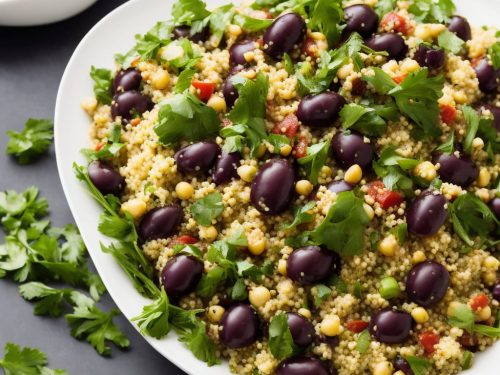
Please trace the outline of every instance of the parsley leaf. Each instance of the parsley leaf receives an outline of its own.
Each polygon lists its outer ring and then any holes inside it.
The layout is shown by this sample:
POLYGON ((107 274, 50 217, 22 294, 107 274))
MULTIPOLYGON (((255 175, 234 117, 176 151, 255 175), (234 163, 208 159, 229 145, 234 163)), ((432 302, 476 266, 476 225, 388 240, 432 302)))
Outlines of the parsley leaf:
POLYGON ((462 369, 467 370, 465 369, 470 369, 472 366, 474 355, 473 353, 467 350, 466 349, 463 353, 462 362, 462 369))
POLYGON ((112 100, 111 93, 112 80, 113 80, 111 71, 107 69, 97 68, 91 66, 90 76, 94 82, 94 86, 93 88, 94 94, 99 103, 104 104, 110 105, 112 100))
POLYGON ((454 133, 452 132, 449 137, 447 141, 441 145, 436 148, 436 151, 440 151, 446 154, 452 154, 454 151, 454 133))
POLYGON ((375 5, 374 9, 377 14, 380 20, 383 16, 388 13, 395 9, 396 1, 397 0, 379 0, 375 5))
POLYGON ((467 125, 467 131, 466 136, 464 140, 464 152, 470 153, 472 149, 472 144, 473 140, 476 136, 479 126, 480 118, 477 112, 473 108, 469 106, 463 105, 461 108, 464 115, 464 118, 467 125))
POLYGON ((224 204, 222 200, 222 195, 218 192, 213 192, 198 200, 191 206, 190 211, 193 217, 197 223, 204 226, 208 226, 212 225, 212 221, 216 219, 224 210, 224 204))
POLYGON ((371 338, 370 334, 368 330, 365 330, 359 334, 358 339, 357 337, 356 349, 360 354, 364 354, 369 349, 371 338))
POLYGON ((439 23, 443 23, 447 22, 454 13, 456 9, 453 0, 412 0, 411 4, 409 8, 409 12, 413 14, 416 19, 422 22, 432 23, 436 22, 439 23))
POLYGON ((296 350, 292 335, 290 331, 287 320, 287 316, 284 312, 273 317, 269 326, 269 339, 268 344, 271 352, 276 359, 281 360, 289 357, 293 355, 296 350))
POLYGON ((466 330, 471 333, 475 332, 488 337, 495 338, 500 338, 500 328, 486 325, 482 324, 475 324, 475 318, 474 313, 471 308, 471 307, 465 304, 458 304, 454 306, 451 312, 451 316, 449 316, 448 323, 453 326, 466 330))
POLYGON ((103 147, 98 150, 86 149, 81 150, 84 156, 89 160, 102 160, 111 159, 117 156, 122 148, 123 148, 124 144, 120 142, 122 126, 119 124, 114 123, 106 143, 103 147))
POLYGON ((461 39, 454 33, 448 30, 445 30, 439 34, 438 39, 438 45, 447 51, 454 54, 458 54, 461 50, 465 43, 462 39, 461 39))
POLYGON ((330 140, 328 140, 323 142, 312 145, 307 148, 307 155, 297 160, 299 164, 305 168, 308 178, 313 184, 318 184, 318 179, 319 173, 321 169, 325 164, 330 148, 330 140))
POLYGON ((347 129, 352 128, 367 136, 381 136, 386 132, 387 126, 384 116, 388 116, 392 117, 393 112, 395 109, 393 105, 374 107, 373 108, 354 103, 349 104, 344 106, 340 113, 340 117, 343 129, 347 129))
POLYGON ((172 9, 172 15, 174 23, 178 25, 185 25, 183 24, 191 25, 192 22, 202 20, 206 18, 210 15, 210 12, 207 10, 205 2, 198 0, 179 0, 174 3, 172 9))
POLYGON ((237 25, 250 32, 256 32, 265 29, 271 25, 273 21, 272 19, 263 19, 253 18, 246 15, 240 14, 235 14, 232 22, 237 25))
POLYGON ((414 375, 423 375, 427 374, 427 373, 432 366, 432 365, 428 360, 414 356, 404 356, 404 358, 408 363, 409 364, 412 371, 413 371, 414 375))
POLYGON ((48 208, 48 201, 44 198, 39 198, 39 189, 33 186, 28 188, 23 193, 18 193, 12 190, 8 190, 0 192, 0 214, 1 222, 5 229, 10 232, 13 233, 20 229, 30 229, 34 223, 47 214, 48 208))
POLYGON ((330 296, 332 292, 331 288, 323 284, 318 284, 314 286, 315 293, 314 294, 313 303, 316 308, 317 308, 330 296))
POLYGON ((29 118, 27 121, 24 128, 21 132, 16 132, 12 130, 7 131, 7 134, 10 138, 7 144, 6 154, 15 156, 20 164, 27 164, 32 162, 47 151, 53 140, 53 124, 51 120, 29 118))
POLYGON ((55 370, 50 369, 46 366, 48 362, 46 355, 39 350, 35 348, 24 347, 24 348, 12 343, 6 343, 4 350, 4 358, 0 359, 0 367, 4 369, 5 375, 67 375, 66 371, 57 369, 55 370))
POLYGON ((62 313, 64 300, 72 290, 70 289, 56 289, 39 282, 30 282, 20 286, 19 291, 22 297, 27 300, 36 300, 34 311, 35 315, 48 315, 54 317, 59 317, 62 313))
POLYGON ((318 30, 326 36, 329 46, 334 46, 339 40, 343 28, 339 25, 343 19, 343 8, 341 0, 316 0, 309 15, 309 22, 308 26, 313 30, 318 30))
POLYGON ((183 69, 193 69, 200 59, 201 54, 198 49, 194 49, 192 43, 189 39, 183 38, 169 43, 167 50, 179 51, 172 54, 166 53, 160 54, 160 59, 166 62, 173 71, 177 73, 183 69))
POLYGON ((141 332, 146 335, 159 339, 167 335, 170 329, 168 319, 169 321, 169 298, 162 287, 160 297, 151 304, 144 307, 142 313, 131 320, 136 322, 141 332))
POLYGON ((233 76, 232 81, 233 85, 238 89, 239 96, 227 117, 232 121, 233 125, 222 128, 220 134, 225 140, 224 150, 227 152, 242 151, 245 144, 249 146, 251 150, 251 154, 254 156, 263 140, 267 139, 267 134, 265 125, 266 103, 269 82, 267 77, 259 71, 254 81, 240 76, 233 76))
POLYGON ((491 61, 494 68, 495 69, 500 69, 500 42, 497 41, 497 42, 490 47, 488 52, 490 56, 491 61))
POLYGON ((309 212, 314 208, 316 204, 313 200, 300 207, 296 207, 294 211, 294 217, 293 221, 289 224, 283 226, 283 229, 290 230, 301 224, 311 222, 315 216, 309 212))
POLYGON ((484 203, 474 194, 470 193, 466 193, 456 198, 453 202, 449 204, 448 209, 455 233, 469 246, 473 246, 475 242, 471 237, 478 237, 483 241, 488 243, 489 237, 497 233, 500 223, 488 206, 484 203))
POLYGON ((353 192, 342 192, 337 195, 336 201, 330 208, 325 218, 319 226, 308 234, 315 243, 324 244, 327 248, 336 252, 342 256, 358 255, 362 253, 364 246, 364 235, 365 227, 369 221, 368 217, 363 207, 363 200, 355 196, 353 192))
POLYGON ((110 355, 111 351, 110 347, 106 344, 108 340, 121 348, 125 348, 129 346, 129 341, 120 330, 113 322, 113 317, 119 315, 119 311, 115 309, 107 313, 100 310, 95 305, 89 306, 75 306, 73 313, 65 315, 65 317, 72 329, 71 332, 72 336, 79 339, 86 339, 96 350, 100 354, 106 356, 110 355))
POLYGON ((174 90, 174 92, 178 94, 182 93, 190 88, 193 77, 196 72, 194 69, 190 68, 186 69, 185 69, 179 74, 174 90))
POLYGON ((208 138, 216 134, 219 129, 219 120, 215 111, 211 108, 207 106, 194 95, 188 92, 177 94, 161 102, 158 117, 158 121, 154 129, 159 138, 160 142, 165 145, 170 145, 175 144, 182 140, 194 142, 208 138))

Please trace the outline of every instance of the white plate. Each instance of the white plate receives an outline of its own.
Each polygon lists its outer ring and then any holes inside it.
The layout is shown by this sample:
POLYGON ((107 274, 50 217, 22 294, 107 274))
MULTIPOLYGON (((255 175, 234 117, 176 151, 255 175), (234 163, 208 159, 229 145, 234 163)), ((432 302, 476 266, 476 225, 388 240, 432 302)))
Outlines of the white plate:
MULTIPOLYGON (((84 164, 85 160, 78 150, 88 147, 90 123, 89 118, 79 106, 81 99, 92 95, 92 83, 89 77, 90 66, 114 68, 113 55, 118 52, 125 52, 134 45, 134 34, 144 33, 160 19, 168 19, 169 11, 172 1, 158 0, 132 0, 113 11, 96 25, 79 44, 67 66, 60 85, 55 112, 55 144, 58 168, 64 191, 74 217, 93 260, 110 294, 128 320, 140 313, 143 306, 150 302, 138 294, 127 277, 115 262, 112 257, 101 252, 99 242, 108 242, 97 230, 98 219, 101 209, 88 194, 80 182, 76 180, 72 171, 72 162, 84 164)), ((171 333, 167 338, 160 340, 144 337, 156 350, 189 374, 220 375, 229 374, 228 365, 208 367, 202 362, 194 358, 190 351, 177 341, 175 334, 171 333)), ((497 17, 500 12, 500 0, 462 0, 457 2, 460 12, 477 25, 489 24, 494 26, 498 21, 497 17)), ((497 364, 500 353, 500 342, 492 348, 478 356, 473 369, 466 373, 470 375, 489 375, 498 374, 497 364)), ((225 0, 208 0, 209 6, 214 7, 228 2, 225 0)))
POLYGON ((30 26, 46 24, 66 19, 79 13, 91 6, 96 0, 0 0, 0 25, 5 26, 30 26))

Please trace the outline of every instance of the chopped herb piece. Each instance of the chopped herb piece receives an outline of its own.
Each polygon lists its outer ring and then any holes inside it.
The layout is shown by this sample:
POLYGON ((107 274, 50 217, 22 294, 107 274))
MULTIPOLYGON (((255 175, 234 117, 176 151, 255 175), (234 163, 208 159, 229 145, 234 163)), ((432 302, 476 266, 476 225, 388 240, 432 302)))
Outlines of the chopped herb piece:
POLYGON ((121 149, 123 148, 124 144, 120 142, 121 130, 122 128, 120 124, 113 124, 113 127, 109 136, 106 144, 98 150, 84 149, 81 151, 87 159, 92 160, 100 160, 111 159, 117 156, 121 149))
POLYGON ((364 330, 364 331, 360 333, 357 339, 356 348, 357 351, 361 354, 365 354, 366 352, 369 348, 371 340, 371 338, 370 334, 368 330, 364 330))
POLYGON ((317 308, 330 296, 332 292, 331 288, 323 284, 318 284, 314 286, 315 291, 314 298, 313 302, 315 307, 317 308))
POLYGON ((224 205, 222 199, 222 195, 218 192, 213 192, 198 200, 191 206, 190 211, 193 217, 197 223, 204 226, 208 226, 212 225, 212 221, 216 219, 224 210, 224 205))
POLYGON ((300 207, 296 207, 294 211, 294 217, 293 221, 289 224, 282 227, 287 230, 292 229, 301 224, 310 222, 314 219, 314 215, 308 211, 310 211, 314 208, 316 204, 313 200, 300 207))
POLYGON ((53 124, 51 120, 29 118, 27 121, 24 128, 21 132, 16 132, 12 130, 7 131, 7 135, 11 138, 8 141, 6 150, 7 154, 15 156, 20 164, 27 164, 33 162, 42 154, 46 153, 53 140, 53 124))
POLYGON ((93 88, 94 94, 99 103, 104 104, 110 105, 112 100, 111 93, 112 80, 113 80, 111 71, 107 69, 96 68, 93 66, 91 66, 90 76, 94 82, 94 86, 93 88))
POLYGON ((446 154, 452 154, 454 151, 454 133, 451 133, 447 141, 441 145, 436 148, 436 151, 440 151, 446 154))
POLYGON ((463 370, 470 369, 472 366, 473 361, 474 357, 474 354, 471 352, 467 350, 466 350, 463 352, 462 363, 461 365, 463 370))
POLYGON ((461 50, 465 43, 465 42, 461 39, 454 33, 448 30, 445 30, 439 34, 438 39, 438 45, 448 52, 455 54, 458 54, 461 50))
POLYGON ((300 165, 304 166, 309 180, 311 183, 316 184, 318 183, 318 179, 319 173, 321 169, 325 164, 330 148, 330 140, 328 140, 323 142, 312 145, 307 148, 307 155, 297 160, 300 165))
POLYGON ((404 356, 404 358, 408 363, 409 364, 412 371, 413 371, 414 375, 423 375, 427 374, 427 373, 432 366, 432 363, 425 359, 419 357, 413 356, 404 356))
POLYGON ((273 316, 269 328, 269 343, 268 341, 269 348, 274 357, 279 360, 285 359, 292 356, 296 350, 294 342, 288 324, 287 319, 287 315, 283 313, 273 316))
POLYGON ((494 68, 495 69, 500 69, 500 42, 497 41, 497 42, 490 47, 488 52, 490 56, 491 61, 494 68))
POLYGON ((12 343, 6 343, 4 350, 4 358, 0 359, 0 367, 4 369, 5 375, 67 375, 67 372, 59 369, 53 370, 47 367, 48 361, 46 355, 39 350, 35 348, 24 347, 24 348, 12 343))
POLYGON ((413 14, 418 21, 429 23, 444 23, 448 22, 450 18, 454 13, 456 8, 452 0, 412 0, 411 4, 409 8, 409 12, 413 14))

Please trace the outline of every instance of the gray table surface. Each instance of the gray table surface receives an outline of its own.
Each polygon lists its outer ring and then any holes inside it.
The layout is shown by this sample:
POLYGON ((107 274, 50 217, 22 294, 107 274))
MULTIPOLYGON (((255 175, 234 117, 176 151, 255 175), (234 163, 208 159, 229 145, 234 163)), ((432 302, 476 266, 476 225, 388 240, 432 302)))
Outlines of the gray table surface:
MULTIPOLYGON (((20 130, 28 117, 43 118, 53 118, 56 94, 63 71, 74 49, 85 34, 105 15, 125 1, 121 0, 101 0, 85 12, 71 19, 52 25, 28 28, 0 28, 0 190, 13 189, 20 191, 35 184, 49 201, 52 223, 59 226, 73 221, 59 181, 53 147, 50 153, 32 165, 20 166, 4 153, 7 141, 5 133, 8 129, 20 130)), ((123 351, 114 348, 111 359, 100 357, 88 343, 78 341, 71 337, 64 318, 54 319, 34 316, 32 312, 33 306, 19 296, 16 284, 6 280, 0 280, 0 355, 6 342, 13 342, 21 345, 38 347, 48 355, 51 367, 66 369, 71 375, 130 374, 176 374, 184 374, 149 346, 123 316, 114 319, 131 340, 131 350, 123 351)), ((106 310, 113 308, 115 303, 107 295, 99 305, 106 310)), ((3 236, 0 230, 0 241, 3 236)))

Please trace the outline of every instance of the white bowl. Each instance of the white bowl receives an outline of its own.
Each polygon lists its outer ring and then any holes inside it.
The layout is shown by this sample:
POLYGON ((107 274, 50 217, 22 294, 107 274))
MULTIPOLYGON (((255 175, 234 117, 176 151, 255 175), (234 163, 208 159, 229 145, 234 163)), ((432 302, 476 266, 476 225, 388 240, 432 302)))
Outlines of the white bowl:
POLYGON ((89 7, 98 0, 0 0, 0 26, 31 26, 47 24, 63 20, 75 15, 89 7))
MULTIPOLYGON (((93 200, 82 185, 74 176, 72 169, 73 161, 83 165, 85 161, 79 150, 88 147, 89 139, 90 119, 79 106, 81 99, 92 95, 92 83, 89 77, 90 66, 114 68, 113 55, 118 52, 125 52, 134 45, 134 34, 144 33, 160 18, 168 19, 171 1, 162 0, 132 0, 119 7, 99 22, 85 37, 78 46, 69 62, 62 79, 58 93, 55 114, 55 143, 58 168, 63 188, 71 210, 92 258, 110 294, 124 315, 129 319, 137 315, 149 301, 138 294, 127 277, 111 257, 100 250, 99 242, 109 242, 97 231, 97 223, 101 209, 93 200)), ((174 333, 170 333, 166 338, 160 340, 144 337, 156 350, 189 374, 219 375, 230 374, 227 364, 210 368, 193 356, 176 338, 174 333)), ((457 0, 461 15, 465 15, 476 24, 488 24, 493 25, 498 22, 497 16, 500 12, 500 1, 482 0, 457 0)), ((467 371, 468 375, 491 375, 498 374, 497 363, 500 352, 500 342, 477 357, 473 369, 467 371)), ((208 4, 213 7, 227 3, 227 0, 209 0, 208 4)))

